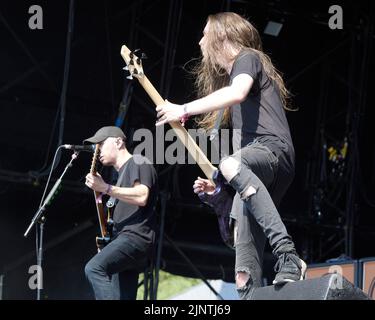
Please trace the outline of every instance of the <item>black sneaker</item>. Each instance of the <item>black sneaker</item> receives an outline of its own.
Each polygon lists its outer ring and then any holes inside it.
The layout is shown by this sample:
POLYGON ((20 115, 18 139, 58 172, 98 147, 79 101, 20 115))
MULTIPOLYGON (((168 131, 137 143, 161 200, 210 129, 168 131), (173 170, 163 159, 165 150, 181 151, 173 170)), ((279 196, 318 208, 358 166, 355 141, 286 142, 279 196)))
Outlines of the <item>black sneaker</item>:
POLYGON ((304 279, 307 266, 306 263, 295 254, 293 253, 282 253, 279 258, 275 266, 275 272, 277 272, 276 276, 272 284, 283 284, 287 282, 292 282, 304 279))

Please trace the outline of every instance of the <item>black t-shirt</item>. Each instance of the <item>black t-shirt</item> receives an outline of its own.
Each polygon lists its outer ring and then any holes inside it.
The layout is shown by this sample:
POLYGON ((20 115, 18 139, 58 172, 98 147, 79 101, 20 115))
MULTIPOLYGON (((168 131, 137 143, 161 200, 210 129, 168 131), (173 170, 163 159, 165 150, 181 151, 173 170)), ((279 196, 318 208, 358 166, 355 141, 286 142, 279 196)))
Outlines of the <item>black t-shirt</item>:
POLYGON ((141 184, 146 185, 150 190, 148 199, 146 205, 142 207, 127 203, 128 202, 118 201, 113 214, 114 228, 116 233, 125 233, 137 242, 138 246, 145 250, 149 248, 153 240, 155 232, 155 226, 156 220, 154 206, 155 208, 157 197, 157 175, 155 169, 148 159, 140 155, 133 155, 119 170, 118 175, 122 180, 120 187, 132 188, 137 180, 141 184))
POLYGON ((231 113, 233 132, 233 149, 236 151, 250 143, 256 139, 260 142, 268 147, 272 151, 279 156, 283 156, 290 166, 294 168, 294 150, 289 127, 281 99, 278 86, 269 78, 265 72, 259 57, 256 53, 249 50, 242 50, 234 62, 230 76, 231 82, 238 74, 248 74, 253 78, 254 82, 249 94, 247 98, 240 104, 234 105, 231 109, 231 113))

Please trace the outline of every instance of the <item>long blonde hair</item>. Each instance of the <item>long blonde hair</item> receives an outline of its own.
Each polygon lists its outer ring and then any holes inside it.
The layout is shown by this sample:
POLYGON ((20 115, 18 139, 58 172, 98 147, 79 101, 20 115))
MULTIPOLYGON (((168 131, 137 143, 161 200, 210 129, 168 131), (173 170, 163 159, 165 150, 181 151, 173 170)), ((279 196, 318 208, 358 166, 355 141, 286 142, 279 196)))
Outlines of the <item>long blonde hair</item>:
MULTIPOLYGON (((207 23, 209 23, 209 29, 205 36, 205 53, 200 61, 192 71, 196 76, 195 84, 198 92, 199 98, 205 96, 225 86, 229 85, 229 75, 218 60, 219 53, 223 52, 225 41, 238 51, 245 49, 256 53, 259 57, 267 76, 277 84, 283 105, 287 110, 288 99, 290 95, 280 74, 273 65, 269 56, 263 52, 261 39, 257 30, 249 21, 237 14, 232 12, 223 12, 208 16, 207 23)), ((198 121, 199 125, 207 130, 212 129, 218 116, 218 111, 214 111, 203 115, 198 121)), ((222 121, 222 126, 229 126, 230 118, 230 108, 225 109, 222 121)), ((226 58, 234 60, 236 56, 226 58)), ((223 54, 230 54, 229 52, 223 54)))

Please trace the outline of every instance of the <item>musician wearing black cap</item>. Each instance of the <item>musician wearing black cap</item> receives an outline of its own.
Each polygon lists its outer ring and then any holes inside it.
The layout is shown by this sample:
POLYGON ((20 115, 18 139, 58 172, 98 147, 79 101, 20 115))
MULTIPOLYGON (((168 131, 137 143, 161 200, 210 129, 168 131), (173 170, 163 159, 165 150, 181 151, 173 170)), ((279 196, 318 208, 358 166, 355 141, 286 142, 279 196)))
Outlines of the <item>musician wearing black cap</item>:
POLYGON ((109 196, 118 200, 113 215, 113 236, 110 242, 101 250, 86 264, 85 273, 93 289, 96 300, 116 300, 121 299, 132 300, 136 299, 138 283, 138 274, 148 263, 155 234, 155 216, 154 211, 157 195, 157 176, 154 168, 147 158, 140 155, 131 155, 126 147, 126 136, 119 127, 107 126, 97 131, 94 136, 84 141, 99 145, 100 152, 99 159, 104 166, 113 166, 118 172, 118 180, 116 185, 107 184, 98 173, 94 174, 89 173, 86 177, 86 185, 93 190, 109 196))

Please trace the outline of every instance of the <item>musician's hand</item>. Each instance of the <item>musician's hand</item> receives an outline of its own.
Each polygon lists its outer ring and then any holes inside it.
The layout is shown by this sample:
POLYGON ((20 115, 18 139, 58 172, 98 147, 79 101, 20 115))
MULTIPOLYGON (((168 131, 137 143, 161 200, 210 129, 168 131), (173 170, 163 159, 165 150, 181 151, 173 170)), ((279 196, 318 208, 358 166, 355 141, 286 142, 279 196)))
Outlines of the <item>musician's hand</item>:
POLYGON ((158 121, 157 119, 156 126, 164 125, 163 124, 171 122, 180 121, 181 118, 184 114, 184 109, 183 105, 173 104, 167 101, 166 99, 166 104, 161 105, 157 106, 156 111, 158 112, 157 115, 158 121))
POLYGON ((197 194, 201 192, 204 192, 208 194, 212 194, 214 192, 215 188, 215 186, 207 179, 203 179, 200 177, 198 177, 195 181, 193 186, 194 192, 195 193, 197 194))
POLYGON ((89 173, 86 177, 86 181, 85 184, 90 188, 95 191, 104 193, 107 190, 108 184, 104 182, 104 181, 99 173, 93 174, 89 173))

